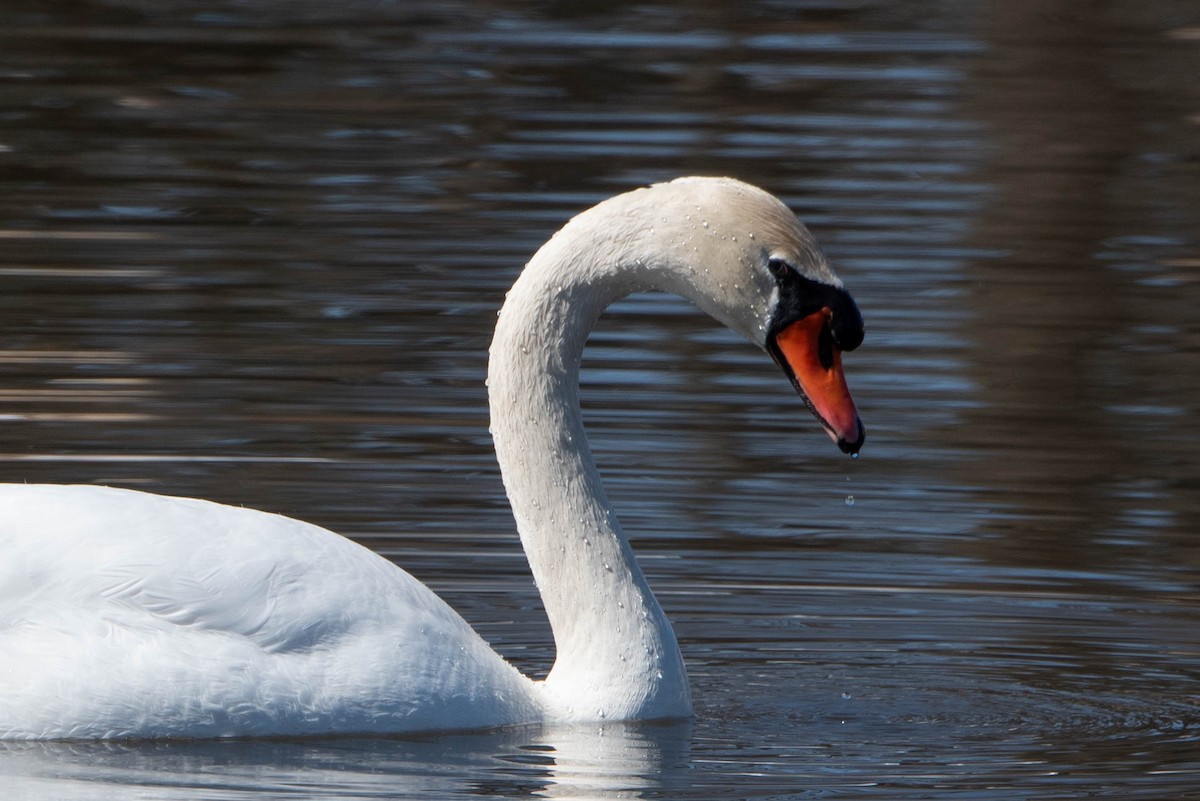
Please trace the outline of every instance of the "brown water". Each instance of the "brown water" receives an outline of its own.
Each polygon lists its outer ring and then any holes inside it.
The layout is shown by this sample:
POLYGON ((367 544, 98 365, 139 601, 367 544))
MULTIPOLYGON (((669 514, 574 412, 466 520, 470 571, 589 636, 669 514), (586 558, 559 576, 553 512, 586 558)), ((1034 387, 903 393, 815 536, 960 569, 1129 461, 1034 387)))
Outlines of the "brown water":
POLYGON ((614 307, 590 342, 582 392, 594 448, 650 580, 678 628, 698 707, 692 724, 513 731, 427 739, 148 745, 49 745, 0 748, 4 798, 894 798, 913 799, 1200 798, 1200 7, 1183 2, 813 0, 799 3, 233 2, 6 2, 0 18, 0 480, 109 483, 266 508, 326 525, 380 550, 435 588, 524 670, 544 673, 552 659, 547 629, 514 534, 487 434, 484 358, 496 307, 526 258, 575 211, 634 185, 687 173, 736 175, 780 194, 815 231, 862 308, 869 336, 846 365, 870 437, 854 462, 834 450, 769 360, 672 297, 640 295, 614 307))

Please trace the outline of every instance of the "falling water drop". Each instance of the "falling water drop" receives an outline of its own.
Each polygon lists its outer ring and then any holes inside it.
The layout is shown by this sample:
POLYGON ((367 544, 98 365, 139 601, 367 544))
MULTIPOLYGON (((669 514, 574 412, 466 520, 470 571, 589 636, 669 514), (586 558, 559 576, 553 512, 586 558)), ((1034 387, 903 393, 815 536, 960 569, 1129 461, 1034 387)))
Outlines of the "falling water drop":
POLYGON ((854 495, 847 495, 844 503, 848 506, 853 506, 855 502, 854 495))

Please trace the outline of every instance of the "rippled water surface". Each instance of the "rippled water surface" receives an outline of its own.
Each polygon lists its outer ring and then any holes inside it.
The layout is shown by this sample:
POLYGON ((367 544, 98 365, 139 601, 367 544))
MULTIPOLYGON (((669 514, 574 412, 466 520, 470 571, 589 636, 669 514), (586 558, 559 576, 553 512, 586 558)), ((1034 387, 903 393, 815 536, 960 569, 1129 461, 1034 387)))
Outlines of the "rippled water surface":
POLYGON ((691 724, 530 729, 414 740, 0 746, 4 798, 971 798, 1200 798, 1200 12, 1191 3, 820 0, 792 3, 243 2, 15 0, 0 10, 0 477, 7 481, 98 482, 266 508, 329 526, 396 560, 443 595, 522 669, 541 675, 553 661, 549 635, 513 529, 487 433, 484 354, 502 294, 536 246, 576 211, 629 187, 686 173, 737 175, 780 194, 815 231, 867 318, 867 342, 845 364, 870 436, 858 461, 836 453, 770 360, 674 298, 642 294, 614 306, 590 341, 582 395, 595 451, 645 570, 678 630, 698 708, 691 724))

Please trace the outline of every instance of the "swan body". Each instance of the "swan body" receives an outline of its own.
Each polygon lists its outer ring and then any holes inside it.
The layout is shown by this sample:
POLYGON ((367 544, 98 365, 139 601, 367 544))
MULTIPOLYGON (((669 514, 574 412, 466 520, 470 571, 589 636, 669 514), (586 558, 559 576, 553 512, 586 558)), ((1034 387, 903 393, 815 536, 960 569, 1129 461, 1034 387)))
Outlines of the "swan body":
POLYGON ((339 731, 403 731, 408 719, 423 720, 431 704, 446 728, 467 728, 535 717, 541 712, 529 681, 505 662, 428 588, 371 551, 319 527, 277 515, 203 501, 91 486, 1 485, 0 504, 0 733, 6 737, 77 738, 299 734, 339 731))
POLYGON ((501 658, 462 618, 416 579, 373 552, 324 529, 285 517, 202 501, 96 486, 0 485, 0 737, 19 739, 199 737, 409 732, 493 727, 515 723, 686 717, 692 710, 685 669, 670 625, 646 583, 600 483, 578 412, 578 370, 586 335, 606 305, 635 290, 660 289, 681 294, 774 356, 841 449, 857 453, 864 434, 842 377, 840 354, 862 340, 862 319, 807 232, 782 203, 762 190, 730 179, 688 178, 619 195, 575 217, 532 258, 505 300, 490 353, 488 379, 493 438, 520 536, 554 633, 557 659, 545 681, 529 680, 501 658))

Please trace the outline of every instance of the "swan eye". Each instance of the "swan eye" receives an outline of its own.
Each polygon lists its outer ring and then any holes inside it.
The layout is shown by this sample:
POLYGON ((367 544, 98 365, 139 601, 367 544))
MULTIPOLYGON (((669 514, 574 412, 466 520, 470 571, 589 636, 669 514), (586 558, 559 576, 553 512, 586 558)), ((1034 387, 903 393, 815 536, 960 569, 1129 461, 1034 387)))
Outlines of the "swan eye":
POLYGON ((768 260, 768 267, 773 276, 777 279, 783 279, 795 274, 795 269, 783 259, 773 258, 768 260))
POLYGON ((820 345, 822 352, 820 360, 826 367, 831 363, 833 350, 850 351, 858 347, 863 337, 863 321, 854 301, 844 289, 807 278, 782 259, 770 259, 767 265, 778 283, 779 296, 770 329, 776 334, 791 324, 823 309, 827 311, 826 332, 820 345))

